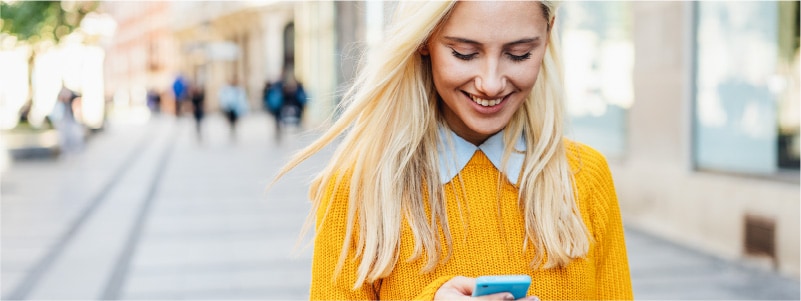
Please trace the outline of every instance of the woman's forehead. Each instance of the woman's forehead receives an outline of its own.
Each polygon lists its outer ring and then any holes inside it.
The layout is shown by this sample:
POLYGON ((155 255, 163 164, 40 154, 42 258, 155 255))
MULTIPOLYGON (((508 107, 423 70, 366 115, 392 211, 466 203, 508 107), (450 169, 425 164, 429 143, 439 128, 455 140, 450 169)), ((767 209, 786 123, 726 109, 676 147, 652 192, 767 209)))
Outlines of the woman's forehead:
POLYGON ((443 24, 439 33, 446 36, 455 36, 478 40, 489 38, 518 38, 522 35, 528 36, 547 31, 547 21, 538 1, 458 1, 454 7, 448 18, 443 24))

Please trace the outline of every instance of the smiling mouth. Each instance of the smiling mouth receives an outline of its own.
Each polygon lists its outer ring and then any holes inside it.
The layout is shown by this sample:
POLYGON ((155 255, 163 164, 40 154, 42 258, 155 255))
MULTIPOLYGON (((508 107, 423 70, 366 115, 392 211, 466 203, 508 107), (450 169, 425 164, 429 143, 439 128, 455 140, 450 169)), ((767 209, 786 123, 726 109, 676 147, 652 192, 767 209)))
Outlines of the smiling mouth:
POLYGON ((468 93, 466 93, 470 98, 472 101, 482 106, 487 107, 491 107, 497 105, 501 103, 505 97, 494 99, 489 100, 480 98, 468 93))

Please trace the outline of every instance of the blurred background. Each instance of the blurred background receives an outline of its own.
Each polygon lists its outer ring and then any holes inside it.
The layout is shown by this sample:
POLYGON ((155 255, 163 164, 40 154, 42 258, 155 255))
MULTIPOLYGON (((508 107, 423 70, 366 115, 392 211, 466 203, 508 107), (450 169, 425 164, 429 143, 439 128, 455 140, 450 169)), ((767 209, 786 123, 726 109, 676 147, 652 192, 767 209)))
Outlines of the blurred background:
MULTIPOLYGON (((323 152, 265 191, 277 171, 295 150, 308 144, 336 115, 336 106, 358 67, 358 59, 380 41, 397 3, 380 1, 336 2, 235 1, 1 1, 0 6, 0 125, 1 299, 307 299, 311 253, 298 238, 308 206, 306 193, 311 176, 326 160, 323 152)), ((599 149, 610 161, 626 229, 636 299, 799 299, 800 204, 799 185, 799 1, 715 2, 658 2, 566 1, 557 18, 565 68, 570 137, 599 149)))

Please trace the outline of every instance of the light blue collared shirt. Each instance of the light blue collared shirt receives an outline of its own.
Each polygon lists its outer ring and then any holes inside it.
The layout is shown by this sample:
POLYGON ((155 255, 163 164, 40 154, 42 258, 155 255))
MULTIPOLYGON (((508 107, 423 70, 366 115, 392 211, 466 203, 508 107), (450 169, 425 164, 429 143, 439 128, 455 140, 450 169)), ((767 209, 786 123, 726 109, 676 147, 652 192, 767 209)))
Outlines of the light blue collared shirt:
MULTIPOLYGON (((477 150, 481 150, 488 158, 497 170, 501 170, 502 166, 502 159, 505 146, 503 142, 504 129, 490 137, 481 145, 477 146, 465 140, 446 127, 439 126, 439 142, 438 146, 439 166, 439 173, 442 184, 448 183, 466 166, 477 150)), ((524 137, 521 135, 515 143, 515 150, 510 155, 504 173, 511 184, 516 185, 522 168, 525 156, 523 152, 527 149, 524 137)))

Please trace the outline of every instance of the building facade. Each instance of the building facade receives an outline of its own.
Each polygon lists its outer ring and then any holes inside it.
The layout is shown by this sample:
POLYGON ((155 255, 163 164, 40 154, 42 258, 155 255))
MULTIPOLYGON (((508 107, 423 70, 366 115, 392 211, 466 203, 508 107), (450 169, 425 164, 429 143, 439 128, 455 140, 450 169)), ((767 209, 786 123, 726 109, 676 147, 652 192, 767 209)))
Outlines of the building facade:
POLYGON ((569 99, 573 121, 572 132, 574 137, 604 152, 609 159, 626 224, 723 258, 764 266, 795 277, 799 276, 799 168, 798 27, 798 2, 608 2, 586 3, 567 3, 561 12, 567 19, 562 25, 568 88, 582 92, 579 99, 569 99), (587 58, 581 56, 582 49, 596 49, 587 58), (582 85, 570 87, 571 81, 578 81, 582 85))
POLYGON ((162 95, 164 111, 172 112, 175 107, 170 105, 173 100, 169 89, 171 81, 178 67, 173 55, 175 45, 172 31, 169 21, 172 13, 170 2, 102 2, 100 9, 116 21, 116 31, 111 40, 105 47, 107 55, 104 64, 106 82, 105 89, 106 98, 112 101, 111 115, 119 117, 136 115, 146 119, 147 113, 147 95, 149 90, 162 95))
POLYGON ((279 80, 286 56, 283 34, 292 24, 295 17, 295 4, 287 2, 267 2, 251 1, 249 2, 173 2, 173 18, 172 26, 177 44, 176 53, 180 63, 179 72, 188 77, 193 84, 205 87, 207 110, 217 111, 218 107, 217 93, 222 85, 233 80, 245 88, 252 109, 261 108, 262 90, 266 82, 279 80))

